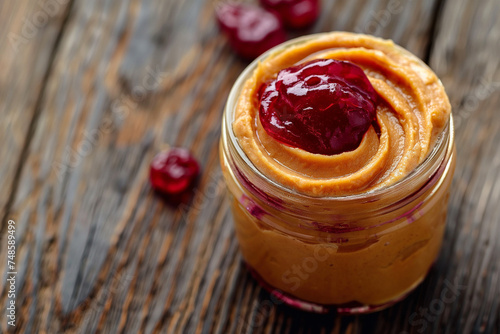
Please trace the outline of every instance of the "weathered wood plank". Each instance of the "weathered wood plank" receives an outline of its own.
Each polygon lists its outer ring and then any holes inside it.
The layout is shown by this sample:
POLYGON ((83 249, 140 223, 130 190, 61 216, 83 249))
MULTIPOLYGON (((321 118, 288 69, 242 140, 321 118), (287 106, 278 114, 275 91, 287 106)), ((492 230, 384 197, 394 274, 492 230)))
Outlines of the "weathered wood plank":
MULTIPOLYGON (((498 224, 493 223, 500 212, 495 207, 499 196, 498 167, 498 123, 493 106, 499 101, 483 97, 475 112, 458 132, 459 164, 451 214, 444 248, 435 270, 419 289, 404 302, 381 313, 359 317, 337 317, 306 314, 273 302, 242 267, 218 165, 218 141, 222 109, 230 87, 246 63, 234 57, 218 32, 212 17, 215 1, 105 0, 75 1, 45 91, 36 128, 12 208, 12 215, 21 227, 18 232, 19 280, 18 332, 176 332, 261 333, 372 332, 383 333, 416 332, 421 328, 409 319, 420 307, 427 308, 438 297, 446 280, 468 285, 467 291, 435 320, 427 322, 428 330, 493 329, 498 323, 498 263, 493 256, 498 253, 498 224), (205 169, 193 202, 186 208, 171 208, 153 194, 147 183, 148 161, 163 144, 189 146, 202 162, 205 169)), ((324 10, 318 23, 307 32, 346 30, 369 33, 391 38, 423 58, 430 53, 432 62, 447 87, 456 110, 467 110, 459 103, 478 82, 477 71, 498 82, 498 61, 491 57, 498 49, 498 25, 488 13, 498 13, 494 0, 484 1, 486 5, 461 1, 457 7, 449 1, 443 9, 436 42, 429 45, 437 1, 386 0, 324 1, 324 10), (467 41, 457 39, 467 30, 467 41)), ((0 304, 5 304, 5 289, 1 289, 0 304)), ((0 249, 0 257, 5 259, 5 249, 0 249)))
MULTIPOLYGON (((0 124, 0 142, 2 146, 0 153, 0 197, 0 217, 5 220, 9 202, 14 191, 20 165, 26 155, 25 148, 33 130, 43 93, 43 89, 51 63, 53 52, 65 16, 68 1, 62 0, 43 1, 23 0, 19 1, 1 1, 0 6, 0 42, 3 47, 0 56, 0 64, 2 68, 0 72, 0 116, 2 120, 0 124)), ((0 232, 2 232, 5 224, 1 223, 0 232)))
MULTIPOLYGON (((449 224, 440 262, 444 265, 439 273, 440 277, 453 282, 457 281, 467 286, 453 305, 449 305, 432 327, 435 333, 442 332, 448 328, 456 328, 464 333, 477 332, 491 333, 500 331, 499 309, 500 305, 500 261, 498 257, 500 253, 500 225, 498 205, 500 198, 500 115, 497 110, 500 99, 500 62, 497 55, 500 50, 500 23, 498 19, 500 3, 493 0, 476 2, 475 1, 447 1, 439 26, 439 32, 432 48, 431 65, 443 81, 451 100, 456 123, 457 167, 454 189, 451 198, 449 224)), ((436 297, 443 287, 441 282, 434 289, 436 297)))
MULTIPOLYGON (((20 292, 20 331, 34 328, 52 331, 102 328, 111 330, 130 325, 116 308, 108 311, 107 300, 118 291, 125 297, 135 296, 130 307, 137 308, 137 303, 147 311, 150 305, 156 305, 155 323, 163 316, 166 300, 149 293, 154 276, 160 279, 167 274, 174 283, 175 274, 193 276, 192 268, 185 268, 179 258, 188 250, 193 258, 200 253, 188 248, 191 236, 203 242, 209 236, 180 221, 187 219, 184 215, 165 206, 150 192, 147 182, 147 166, 152 154, 158 149, 152 143, 163 143, 162 133, 170 137, 166 141, 171 144, 184 144, 177 134, 182 133, 188 141, 197 141, 199 155, 209 171, 218 165, 216 141, 218 136, 220 111, 225 99, 204 82, 211 82, 229 88, 241 68, 229 69, 234 60, 225 55, 221 58, 204 57, 199 63, 194 59, 201 44, 210 55, 220 53, 225 45, 222 39, 201 41, 196 30, 190 29, 187 33, 196 38, 196 44, 186 38, 186 31, 164 29, 165 22, 182 23, 191 13, 203 13, 200 3, 140 2, 119 3, 115 1, 77 2, 63 40, 61 51, 56 58, 54 72, 46 86, 50 96, 43 107, 39 130, 35 135, 13 210, 22 226, 27 226, 24 235, 20 235, 19 254, 28 254, 19 266, 23 266, 20 280, 26 281, 20 292), (163 269, 155 275, 141 267, 134 272, 140 254, 147 257, 144 262, 154 269, 163 269), (171 237, 178 248, 173 252, 163 244, 165 236, 171 237), (134 271, 129 280, 120 276, 130 268, 134 271), (182 57, 166 50, 174 50, 192 58, 182 57), (197 129, 187 129, 187 124, 194 121, 197 129), (194 72, 190 79, 183 81, 190 71, 194 72), (190 98, 177 100, 179 93, 190 98), (144 305, 145 297, 154 300, 144 305), (200 123, 208 123, 209 127, 203 129, 200 123), (166 36, 164 41, 156 36, 166 36), (104 116, 112 117, 110 123, 104 116)), ((199 210, 214 218, 220 206, 206 206, 204 193, 200 192, 199 210)), ((162 290, 160 297, 180 299, 173 294, 188 291, 184 289, 162 290)), ((211 197, 222 203, 222 187, 217 187, 211 197)), ((207 173, 200 183, 210 185, 212 173, 207 173)), ((154 290, 162 286, 161 281, 154 280, 154 290)), ((138 319, 143 321, 145 313, 136 312, 138 319)), ((211 224, 203 224, 212 231, 216 231, 211 224)), ((189 215, 197 216, 194 209, 189 215)), ((227 204, 221 213, 226 214, 227 204)), ((212 178, 218 182, 220 175, 212 178)))

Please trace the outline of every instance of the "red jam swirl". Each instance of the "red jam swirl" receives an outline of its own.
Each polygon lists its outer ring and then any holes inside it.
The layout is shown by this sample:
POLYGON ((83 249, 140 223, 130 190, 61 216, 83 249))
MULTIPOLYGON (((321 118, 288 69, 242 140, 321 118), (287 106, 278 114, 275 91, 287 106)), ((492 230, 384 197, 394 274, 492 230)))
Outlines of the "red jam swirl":
POLYGON ((365 134, 376 119, 376 109, 377 93, 361 68, 350 62, 331 59, 318 59, 281 70, 276 79, 264 85, 260 90, 260 102, 259 115, 262 126, 271 137, 287 145, 305 150, 311 153, 326 155, 333 155, 355 150, 360 144, 365 134))

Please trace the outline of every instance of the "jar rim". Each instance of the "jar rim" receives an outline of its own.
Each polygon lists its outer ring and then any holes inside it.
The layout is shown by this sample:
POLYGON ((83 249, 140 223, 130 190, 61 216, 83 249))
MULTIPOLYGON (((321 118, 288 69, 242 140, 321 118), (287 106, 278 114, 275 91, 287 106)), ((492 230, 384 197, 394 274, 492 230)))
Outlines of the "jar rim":
MULTIPOLYGON (((275 47, 264 53, 248 65, 238 77, 231 89, 225 108, 223 118, 222 138, 224 142, 230 143, 234 150, 243 161, 259 179, 272 186, 275 190, 283 192, 289 196, 318 201, 332 201, 341 202, 356 201, 363 200, 367 202, 374 201, 382 196, 390 194, 407 185, 411 185, 418 181, 417 178, 425 170, 430 170, 429 175, 433 175, 438 171, 440 164, 453 149, 454 135, 453 118, 451 113, 445 126, 441 132, 437 137, 432 149, 424 160, 403 178, 390 185, 355 194, 336 196, 325 196, 317 197, 305 194, 285 186, 270 178, 260 171, 245 153, 238 140, 234 132, 232 125, 239 95, 243 86, 261 61, 290 46, 306 42, 312 39, 337 33, 335 32, 323 33, 311 34, 290 40, 275 47), (229 135, 229 142, 227 136, 227 132, 229 135)), ((394 44, 395 48, 402 52, 410 55, 419 61, 423 66, 428 67, 423 61, 401 46, 394 44)), ((362 35, 360 34, 350 33, 354 35, 362 35)), ((370 36, 370 37, 384 40, 376 37, 370 36)))

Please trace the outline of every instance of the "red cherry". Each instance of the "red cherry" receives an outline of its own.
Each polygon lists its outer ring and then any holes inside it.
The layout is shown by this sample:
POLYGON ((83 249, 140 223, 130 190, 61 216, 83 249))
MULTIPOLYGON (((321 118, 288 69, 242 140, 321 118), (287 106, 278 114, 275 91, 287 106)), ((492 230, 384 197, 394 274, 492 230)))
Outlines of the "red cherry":
POLYGON ((179 195, 191 189, 195 182, 200 172, 200 167, 195 158, 191 155, 189 151, 183 148, 172 148, 172 149, 158 153, 153 159, 150 165, 150 181, 153 188, 158 191, 166 195, 179 195))
POLYGON ((216 7, 216 14, 219 25, 221 29, 227 36, 230 44, 235 51, 241 56, 248 59, 253 59, 273 47, 286 41, 286 35, 280 20, 276 15, 264 9, 254 6, 234 3, 222 2, 216 7))
POLYGON ((320 4, 318 0, 259 0, 264 7, 277 13, 280 17, 287 28, 296 29, 301 29, 311 25, 315 22, 319 15, 320 4))
POLYGON ((293 147, 297 147, 312 153, 328 155, 332 155, 354 150, 358 147, 364 135, 376 118, 376 105, 377 95, 369 80, 361 68, 351 62, 328 59, 319 59, 281 70, 276 79, 268 83, 260 92, 260 104, 259 115, 262 126, 271 137, 293 147))

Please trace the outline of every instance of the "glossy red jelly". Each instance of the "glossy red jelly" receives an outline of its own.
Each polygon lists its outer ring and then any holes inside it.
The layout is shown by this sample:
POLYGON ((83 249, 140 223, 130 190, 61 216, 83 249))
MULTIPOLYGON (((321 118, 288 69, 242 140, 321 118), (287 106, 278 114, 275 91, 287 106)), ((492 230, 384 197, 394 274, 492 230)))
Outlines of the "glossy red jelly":
POLYGON ((319 0, 260 0, 261 4, 266 8, 278 14, 287 28, 295 29, 299 29, 307 27, 313 24, 319 16, 320 4, 319 0))
POLYGON ((286 34, 279 18, 274 14, 262 8, 250 5, 233 3, 221 2, 216 9, 217 20, 221 29, 227 36, 230 44, 235 51, 241 56, 247 59, 253 59, 273 47, 286 41, 286 34))
POLYGON ((153 188, 165 195, 179 195, 189 190, 193 187, 200 172, 200 167, 196 159, 191 155, 189 151, 183 148, 172 148, 172 149, 158 153, 153 159, 150 165, 150 181, 153 188))
POLYGON ((281 70, 276 79, 261 87, 259 116, 262 126, 271 137, 285 144, 305 150, 312 153, 327 155, 333 155, 354 150, 358 147, 364 135, 376 118, 376 108, 377 94, 363 70, 355 64, 349 62, 330 59, 319 59, 281 70))

